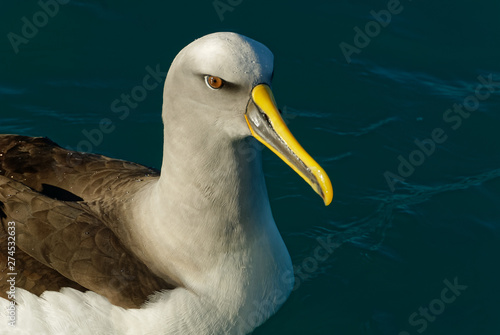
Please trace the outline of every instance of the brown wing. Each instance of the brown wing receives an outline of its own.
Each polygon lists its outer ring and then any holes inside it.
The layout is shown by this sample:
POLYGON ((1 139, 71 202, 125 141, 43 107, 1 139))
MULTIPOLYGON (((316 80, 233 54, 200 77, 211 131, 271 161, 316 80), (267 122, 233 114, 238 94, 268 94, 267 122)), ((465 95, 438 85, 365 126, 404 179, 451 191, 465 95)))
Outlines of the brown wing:
POLYGON ((126 183, 131 193, 135 190, 129 185, 131 180, 157 179, 159 175, 158 171, 138 164, 110 158, 100 155, 76 152, 64 149, 47 138, 19 136, 15 135, 0 135, 0 174, 24 184, 36 191, 53 198, 69 201, 94 201, 109 195, 109 191, 116 191, 126 183))
MULTIPOLYGON (((48 139, 23 137, 11 135, 0 135, 0 180, 0 215, 2 223, 0 234, 0 277, 9 272, 7 246, 9 222, 15 222, 16 242, 16 285, 39 295, 46 290, 57 290, 63 287, 71 287, 81 290, 89 289, 105 296, 114 304, 124 307, 138 307, 144 302, 149 294, 162 289, 173 289, 173 285, 156 276, 125 247, 118 237, 127 234, 120 225, 118 218, 120 212, 129 201, 114 201, 117 192, 133 194, 140 183, 136 182, 157 177, 157 172, 139 165, 96 155, 77 153, 62 149, 48 139), (108 208, 109 213, 98 212, 108 208)), ((0 286, 2 297, 8 288, 0 286)), ((0 285, 5 285, 6 281, 2 279, 0 285)))

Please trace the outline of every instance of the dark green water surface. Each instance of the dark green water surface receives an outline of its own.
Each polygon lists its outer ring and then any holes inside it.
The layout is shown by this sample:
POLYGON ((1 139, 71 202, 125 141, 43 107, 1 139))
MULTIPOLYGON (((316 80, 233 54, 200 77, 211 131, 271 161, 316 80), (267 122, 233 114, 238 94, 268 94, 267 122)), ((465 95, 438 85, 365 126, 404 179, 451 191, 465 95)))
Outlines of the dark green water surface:
POLYGON ((53 17, 38 14, 43 8, 35 1, 2 1, 0 5, 0 132, 48 137, 64 147, 90 151, 159 168, 162 159, 161 84, 123 118, 111 109, 113 101, 142 83, 148 66, 166 71, 177 52, 194 39, 215 31, 236 31, 266 44, 275 54, 274 94, 294 135, 331 176, 336 197, 328 208, 307 184, 271 152, 264 150, 264 164, 274 216, 296 267, 296 288, 281 310, 253 334, 415 335, 453 335, 500 334, 500 13, 499 1, 432 1, 428 0, 374 1, 304 1, 222 0, 215 3, 226 10, 218 13, 212 1, 151 1, 73 0, 52 10, 53 17), (94 130, 105 117, 116 127, 97 144, 86 145, 84 131, 94 130), (35 20, 39 26, 36 30, 22 27, 35 20))

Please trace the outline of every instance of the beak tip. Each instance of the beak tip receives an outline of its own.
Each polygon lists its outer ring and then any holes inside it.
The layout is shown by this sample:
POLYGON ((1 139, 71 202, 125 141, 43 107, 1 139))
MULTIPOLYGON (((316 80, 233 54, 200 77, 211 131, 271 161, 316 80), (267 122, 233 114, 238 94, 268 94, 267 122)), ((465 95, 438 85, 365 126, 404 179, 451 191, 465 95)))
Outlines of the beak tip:
POLYGON ((333 189, 332 184, 328 176, 324 170, 319 166, 318 165, 317 171, 314 173, 319 183, 318 186, 319 186, 316 190, 318 194, 322 197, 325 204, 325 206, 329 206, 331 203, 333 199, 333 189))
POLYGON ((329 206, 331 203, 333 199, 333 193, 331 192, 327 192, 329 193, 325 194, 323 198, 325 206, 329 206))

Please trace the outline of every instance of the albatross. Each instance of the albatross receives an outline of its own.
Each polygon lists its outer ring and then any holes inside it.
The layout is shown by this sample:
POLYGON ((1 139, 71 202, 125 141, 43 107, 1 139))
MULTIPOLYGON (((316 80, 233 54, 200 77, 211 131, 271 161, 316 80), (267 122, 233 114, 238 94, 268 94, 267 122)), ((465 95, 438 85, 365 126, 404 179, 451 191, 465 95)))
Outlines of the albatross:
POLYGON ((326 173, 300 145, 285 125, 270 88, 273 72, 273 53, 262 44, 242 35, 227 32, 210 34, 196 40, 180 51, 173 61, 165 79, 162 112, 164 127, 163 159, 160 171, 137 164, 94 154, 66 150, 47 138, 0 135, 0 289, 0 334, 247 334, 277 312, 292 291, 294 274, 290 256, 273 219, 262 168, 259 142, 265 145, 294 170, 330 205, 333 195, 331 183, 326 173))

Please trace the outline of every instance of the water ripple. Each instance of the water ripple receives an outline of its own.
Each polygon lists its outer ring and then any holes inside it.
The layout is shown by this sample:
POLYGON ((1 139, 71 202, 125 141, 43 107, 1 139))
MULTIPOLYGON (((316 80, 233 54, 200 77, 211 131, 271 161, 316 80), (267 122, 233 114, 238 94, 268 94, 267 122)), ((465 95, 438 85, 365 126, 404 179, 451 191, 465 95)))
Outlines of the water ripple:
MULTIPOLYGON (((417 71, 408 71, 401 69, 395 69, 384 67, 375 64, 364 62, 364 72, 371 81, 379 82, 380 78, 387 79, 403 86, 401 87, 409 87, 413 90, 417 87, 425 88, 432 95, 448 97, 466 97, 475 92, 476 88, 479 83, 477 77, 479 73, 476 75, 471 75, 470 80, 460 79, 443 79, 431 74, 417 71)), ((485 70, 480 72, 481 75, 486 76, 492 75, 495 79, 499 77, 500 73, 485 70)))
POLYGON ((342 131, 336 130, 329 128, 320 126, 313 129, 320 130, 335 134, 341 136, 361 136, 369 133, 385 125, 399 120, 399 118, 392 116, 387 118, 380 120, 367 126, 354 131, 342 131))
POLYGON ((19 95, 24 93, 26 89, 22 88, 17 88, 10 86, 8 86, 0 85, 0 95, 19 95))

